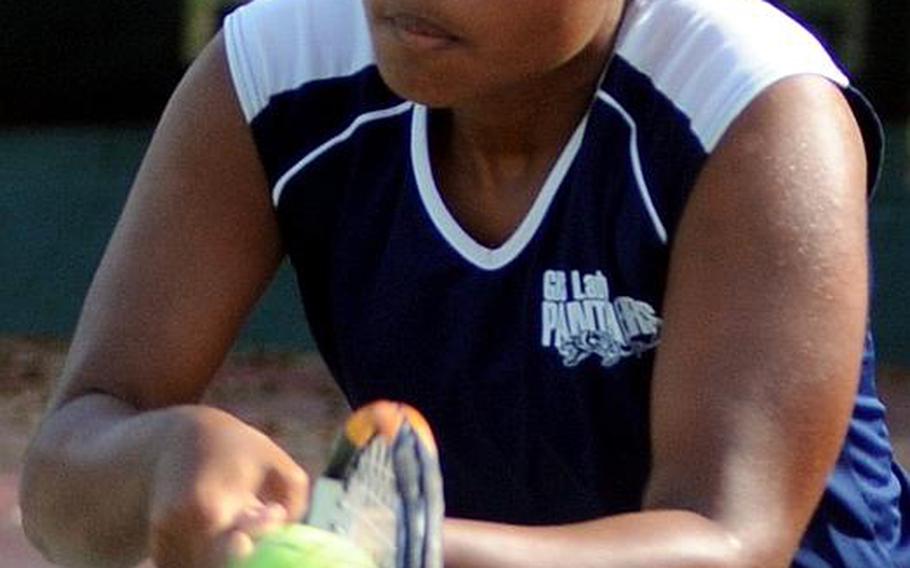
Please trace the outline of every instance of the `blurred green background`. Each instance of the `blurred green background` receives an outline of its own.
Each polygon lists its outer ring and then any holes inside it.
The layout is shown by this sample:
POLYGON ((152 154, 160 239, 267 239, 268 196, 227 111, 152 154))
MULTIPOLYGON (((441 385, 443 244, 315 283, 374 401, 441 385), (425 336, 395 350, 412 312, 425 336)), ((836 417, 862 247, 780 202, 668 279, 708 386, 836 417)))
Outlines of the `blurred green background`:
MULTIPOLYGON (((0 254, 0 334, 63 338, 71 335, 86 290, 163 105, 189 61, 215 29, 232 3, 219 0, 82 0, 75 3, 37 0, 0 3, 0 76, 3 82, 0 91, 0 254)), ((879 110, 886 125, 888 145, 883 182, 873 203, 872 226, 876 287, 873 321, 883 362, 910 366, 910 285, 910 184, 907 123, 910 103, 910 0, 794 0, 777 3, 810 26, 839 57, 879 110)), ((241 346, 268 349, 296 349, 312 347, 289 269, 284 268, 250 320, 240 339, 241 346)))

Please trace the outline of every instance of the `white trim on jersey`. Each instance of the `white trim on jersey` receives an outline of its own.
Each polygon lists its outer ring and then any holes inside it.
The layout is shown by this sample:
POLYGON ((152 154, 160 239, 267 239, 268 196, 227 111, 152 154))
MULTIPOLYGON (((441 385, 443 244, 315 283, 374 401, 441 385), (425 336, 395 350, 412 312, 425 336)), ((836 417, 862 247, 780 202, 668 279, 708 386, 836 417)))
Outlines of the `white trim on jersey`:
POLYGON ((352 75, 374 63, 375 59, 369 32, 367 18, 361 0, 256 0, 241 7, 230 14, 225 23, 225 45, 229 66, 240 103, 247 121, 251 122, 267 105, 272 96, 291 90, 310 82, 352 75))
POLYGON ((731 124, 762 91, 782 79, 800 74, 816 74, 826 77, 842 87, 850 83, 817 40, 798 24, 763 0, 634 0, 630 4, 617 45, 617 54, 647 76, 690 120, 692 129, 708 153, 713 151, 731 124))
MULTIPOLYGON (((801 26, 763 0, 631 0, 620 31, 615 55, 642 73, 689 119, 690 128, 706 152, 711 153, 737 116, 767 87, 789 76, 817 73, 844 87, 850 83, 815 38, 801 26)), ((246 118, 252 122, 275 95, 319 80, 351 76, 375 63, 367 19, 362 0, 256 0, 235 11, 226 21, 225 42, 232 78, 246 118)), ((446 209, 433 179, 426 147, 425 108, 405 103, 393 108, 364 113, 333 138, 311 152, 281 176, 272 191, 276 206, 289 179, 326 151, 345 140, 366 123, 415 109, 411 145, 413 166, 424 205, 443 237, 467 260, 486 270, 501 268, 521 252, 534 235, 582 141, 584 120, 565 148, 530 211, 514 234, 495 250, 480 245, 465 232, 446 209)), ((646 210, 659 238, 666 243, 668 234, 651 198, 639 154, 637 125, 646 117, 633 115, 606 91, 598 94, 599 99, 619 113, 632 131, 630 146, 633 172, 646 210)))
POLYGON ((335 146, 346 141, 361 127, 368 123, 400 115, 410 111, 415 104, 407 101, 396 106, 366 113, 357 117, 345 130, 327 141, 305 156, 280 177, 272 190, 272 199, 274 206, 278 207, 283 192, 289 181, 308 165, 335 146))
POLYGON ((419 195, 430 218, 441 235, 459 255, 479 268, 489 271, 497 270, 508 264, 522 252, 537 232, 556 194, 581 147, 588 121, 587 114, 580 122, 552 168, 532 206, 515 232, 500 246, 492 249, 479 243, 464 230, 448 209, 441 196, 433 175, 429 153, 427 133, 427 107, 420 105, 415 105, 412 121, 411 140, 411 159, 419 195))
POLYGON ((629 155, 633 172, 643 203, 657 235, 663 244, 667 244, 668 238, 666 229, 655 207, 645 178, 638 147, 638 130, 637 123, 627 110, 614 98, 601 89, 597 95, 599 99, 615 110, 627 124, 630 130, 629 143, 629 155))

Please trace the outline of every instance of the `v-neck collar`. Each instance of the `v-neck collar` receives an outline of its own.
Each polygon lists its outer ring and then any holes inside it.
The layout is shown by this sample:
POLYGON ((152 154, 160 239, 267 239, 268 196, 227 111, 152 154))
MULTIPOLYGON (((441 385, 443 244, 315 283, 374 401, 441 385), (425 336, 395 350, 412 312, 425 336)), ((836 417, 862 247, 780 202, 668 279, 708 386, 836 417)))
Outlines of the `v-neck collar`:
POLYGON ((411 131, 411 162, 420 198, 432 222, 445 241, 464 259, 481 269, 489 271, 497 270, 509 264, 523 251, 538 231, 581 146, 587 127, 589 112, 582 118, 551 169, 531 207, 518 227, 502 245, 490 248, 478 242, 457 221, 443 200, 434 177, 429 153, 428 130, 428 110, 425 105, 415 104, 412 114, 411 131))

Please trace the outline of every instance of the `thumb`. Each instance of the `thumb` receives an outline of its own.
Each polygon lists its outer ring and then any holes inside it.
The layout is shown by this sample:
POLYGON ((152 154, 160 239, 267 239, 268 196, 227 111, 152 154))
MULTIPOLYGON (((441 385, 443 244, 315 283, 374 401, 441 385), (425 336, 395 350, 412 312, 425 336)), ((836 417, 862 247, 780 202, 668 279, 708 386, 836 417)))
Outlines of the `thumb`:
POLYGON ((282 505, 275 503, 264 504, 259 502, 245 509, 238 517, 233 527, 220 535, 213 544, 215 564, 219 566, 231 566, 232 562, 243 560, 253 553, 256 541, 264 535, 279 529, 283 525, 288 522, 287 512, 282 505))
POLYGON ((215 547, 215 565, 219 567, 231 567, 236 563, 242 561, 252 555, 255 545, 253 537, 241 530, 234 529, 227 532, 218 539, 219 541, 215 547))

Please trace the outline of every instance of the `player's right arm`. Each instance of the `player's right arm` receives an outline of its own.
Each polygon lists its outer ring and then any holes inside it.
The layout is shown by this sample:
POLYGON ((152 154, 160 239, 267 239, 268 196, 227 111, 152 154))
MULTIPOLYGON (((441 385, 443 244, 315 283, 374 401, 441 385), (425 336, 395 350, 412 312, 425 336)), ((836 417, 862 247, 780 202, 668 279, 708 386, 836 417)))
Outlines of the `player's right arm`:
POLYGON ((247 315, 275 272, 283 253, 264 174, 229 78, 223 40, 218 36, 189 71, 167 107, 138 174, 123 213, 89 291, 62 375, 53 393, 51 403, 27 453, 21 491, 24 528, 32 541, 51 559, 70 566, 127 566, 150 554, 160 566, 215 566, 228 544, 243 545, 243 531, 302 514, 307 475, 267 437, 221 411, 197 404, 247 315))

